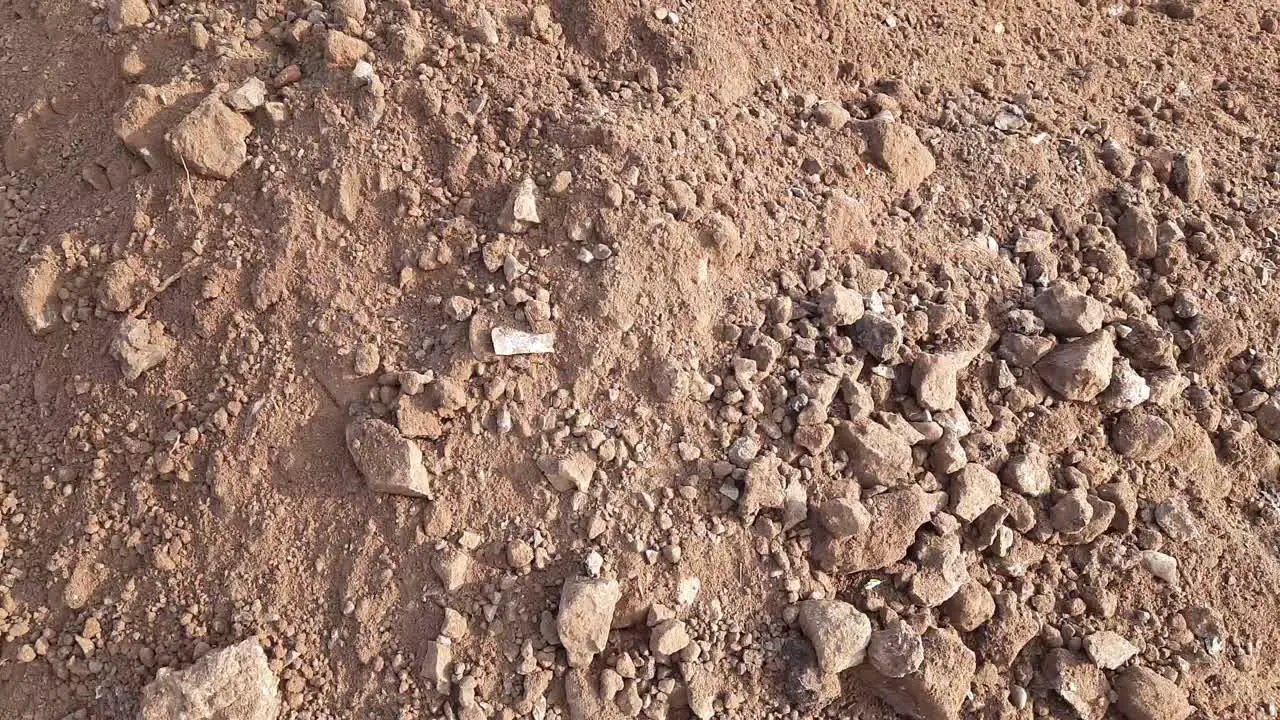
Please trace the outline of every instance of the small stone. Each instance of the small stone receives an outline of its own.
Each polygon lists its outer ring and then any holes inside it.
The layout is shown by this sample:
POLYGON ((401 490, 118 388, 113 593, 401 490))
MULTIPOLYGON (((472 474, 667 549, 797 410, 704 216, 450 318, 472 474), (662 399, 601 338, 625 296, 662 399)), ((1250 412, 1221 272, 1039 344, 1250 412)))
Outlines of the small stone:
POLYGON ((555 333, 531 333, 512 328, 496 327, 490 331, 495 353, 500 356, 550 353, 554 352, 555 333))
POLYGON ((278 688, 279 681, 269 666, 267 656, 256 638, 251 637, 235 645, 208 652, 192 665, 180 671, 163 668, 158 671, 156 678, 142 690, 140 720, 170 720, 176 716, 192 720, 218 720, 222 718, 235 718, 239 720, 275 720, 281 712, 281 701, 278 688))
POLYGON ((377 345, 370 343, 363 343, 356 348, 353 360, 353 369, 357 377, 364 377, 369 376, 377 372, 381 364, 381 356, 377 345))
POLYGON ((442 624, 440 629, 439 634, 452 640, 460 640, 466 636, 468 628, 466 618, 459 612, 451 608, 444 608, 442 624))
POLYGON ((1203 195, 1206 182, 1206 173, 1202 157, 1198 149, 1177 155, 1174 159, 1168 183, 1171 189, 1184 201, 1190 203, 1198 202, 1203 195))
POLYGON ((1128 720, 1184 720, 1194 712, 1194 708, 1188 703, 1186 693, 1176 683, 1145 667, 1135 666, 1125 670, 1117 676, 1115 684, 1116 706, 1122 716, 1128 720))
POLYGON ((838 600, 812 599, 801 602, 797 621, 813 647, 823 672, 837 674, 862 662, 871 636, 871 622, 851 604, 838 600))
POLYGON ((1179 575, 1176 558, 1154 550, 1146 550, 1141 553, 1141 563, 1152 575, 1175 587, 1179 584, 1179 575))
POLYGON ((1079 655, 1068 650, 1059 648, 1048 652, 1042 666, 1042 672, 1049 687, 1070 706, 1080 720, 1102 720, 1106 714, 1110 701, 1109 696, 1111 689, 1102 670, 1079 655))
POLYGON ((1108 330, 1101 330, 1072 342, 1060 345, 1036 363, 1035 369, 1045 383, 1068 400, 1091 401, 1109 386, 1112 374, 1112 365, 1116 354, 1113 336, 1108 330))
POLYGON ((596 467, 596 459, 591 455, 581 450, 571 452, 563 456, 547 455, 539 459, 537 463, 539 468, 555 490, 559 492, 568 492, 576 490, 582 492, 588 492, 596 467))
POLYGON ((726 454, 730 463, 739 468, 747 468, 760 452, 760 442, 753 437, 749 436, 740 436, 732 442, 726 454))
POLYGON ((943 611, 954 627, 961 632, 972 632, 990 620, 995 612, 995 603, 991 593, 976 580, 970 580, 941 606, 943 611))
POLYGON ((565 581, 562 587, 558 614, 556 620, 556 630, 561 644, 566 650, 571 667, 588 667, 594 656, 605 649, 616 605, 621 598, 621 591, 617 582, 612 580, 590 579, 579 578, 565 581))
POLYGON ((164 324, 160 321, 126 318, 117 329, 112 342, 112 352, 119 360, 122 373, 127 382, 134 382, 145 372, 157 366, 164 361, 176 346, 176 341, 166 333, 164 324))
POLYGON ((748 468, 743 481, 743 489, 739 502, 739 512, 745 518, 754 518, 762 508, 777 509, 783 508, 786 500, 785 489, 780 471, 781 461, 776 456, 765 456, 752 462, 748 468))
POLYGON ((839 130, 849 123, 852 117, 850 112, 837 102, 823 100, 818 102, 813 111, 814 120, 821 126, 833 130, 839 130))
POLYGON ((1083 530, 1089 523, 1093 515, 1093 507, 1090 503, 1086 491, 1080 487, 1063 495, 1050 509, 1050 522, 1055 530, 1062 533, 1074 533, 1083 530))
POLYGON ((499 217, 498 224, 500 230, 509 233, 522 233, 527 231, 530 226, 541 224, 541 220, 537 206, 536 187, 531 177, 526 177, 521 182, 514 186, 499 217))
POLYGON ((448 545, 444 545, 436 550, 431 562, 433 570, 440 580, 446 591, 455 592, 463 587, 467 582, 469 578, 471 562, 471 557, 465 550, 448 545))
POLYGON ((1000 477, 1004 483, 1021 494, 1036 497, 1047 494, 1052 489, 1052 479, 1049 469, 1049 458, 1036 447, 1029 447, 1025 452, 1012 456, 1001 470, 1000 477))
POLYGON ((1111 444, 1117 453, 1136 461, 1147 461, 1154 460, 1164 455, 1174 443, 1174 432, 1172 426, 1159 416, 1138 411, 1129 411, 1119 416, 1112 428, 1110 435, 1111 444))
POLYGON ((253 130, 252 124, 240 114, 230 108, 218 96, 209 96, 171 130, 167 137, 169 152, 192 173, 215 179, 229 180, 248 159, 246 140, 253 130))
POLYGON ((381 420, 371 419, 357 419, 348 424, 345 434, 348 449, 357 467, 369 487, 374 491, 418 497, 431 497, 430 477, 424 464, 421 450, 413 441, 403 437, 395 427, 381 420))
POLYGON ((921 541, 917 553, 919 570, 910 578, 909 593, 914 602, 925 607, 939 606, 958 592, 970 579, 962 550, 958 532, 941 535, 926 533, 921 541))
POLYGON ((364 22, 367 12, 365 0, 330 0, 330 6, 336 20, 344 26, 354 29, 360 27, 364 22))
POLYGON ((897 354, 902 344, 903 336, 902 329, 892 321, 882 315, 874 313, 867 313, 854 324, 854 339, 865 350, 876 358, 882 361, 892 360, 897 354))
POLYGON ((223 95, 223 102, 232 109, 241 113, 249 113, 263 106, 266 102, 266 85, 262 80, 256 77, 251 77, 235 89, 223 95))
POLYGON ((872 633, 867 652, 868 659, 875 670, 886 677, 900 678, 917 670, 924 661, 924 651, 921 637, 907 624, 901 620, 896 620, 889 623, 883 628, 872 633))
POLYGON ((447 682, 450 678, 449 668, 452 664, 452 648, 450 644, 430 639, 426 644, 422 665, 422 674, 429 681, 437 684, 447 682))
POLYGON ((1115 231, 1116 237, 1124 246, 1128 254, 1135 259, 1150 260, 1156 257, 1158 251, 1157 224, 1151 210, 1144 204, 1139 203, 1128 206, 1119 219, 1115 231))
POLYGON ((333 65, 344 68, 353 67, 369 52, 369 45, 364 41, 336 30, 329 30, 325 37, 324 52, 326 60, 333 65))
POLYGON ((912 368, 911 383, 917 399, 921 406, 929 410, 938 411, 952 410, 956 405, 958 376, 973 358, 969 353, 955 353, 935 354, 921 353, 915 360, 912 368))
POLYGON ((1097 331, 1102 327, 1105 315, 1105 306, 1099 301, 1077 290, 1075 286, 1065 281, 1059 280, 1052 284, 1035 299, 1034 306, 1036 313, 1043 321, 1047 329, 1056 334, 1069 337, 1081 337, 1097 331))
POLYGON ((899 122, 875 120, 864 124, 870 156, 877 165, 888 172, 892 179, 894 191, 900 193, 916 188, 936 169, 936 162, 927 147, 921 142, 913 129, 899 122))
POLYGON ((59 311, 60 304, 58 293, 61 285, 59 264, 53 254, 43 252, 36 255, 16 276, 12 291, 13 298, 31 333, 38 336, 50 332, 60 320, 59 311))
POLYGON ((972 522, 1001 499, 1001 483, 999 477, 977 463, 967 465, 952 479, 949 494, 952 504, 952 513, 957 517, 967 522, 972 522))
POLYGON ((1110 631, 1100 631, 1087 636, 1084 641, 1085 650, 1097 666, 1105 670, 1114 670, 1119 668, 1138 653, 1138 648, 1116 632, 1110 631))
POLYGON ((822 319, 824 323, 839 327, 853 325, 864 315, 864 308, 862 296, 858 291, 838 284, 834 284, 825 290, 819 299, 819 307, 822 313, 822 319))
POLYGON ((1200 535, 1199 529, 1194 517, 1183 498, 1176 498, 1157 505, 1154 511, 1154 517, 1161 530, 1170 538, 1176 541, 1185 541, 1194 539, 1200 535))

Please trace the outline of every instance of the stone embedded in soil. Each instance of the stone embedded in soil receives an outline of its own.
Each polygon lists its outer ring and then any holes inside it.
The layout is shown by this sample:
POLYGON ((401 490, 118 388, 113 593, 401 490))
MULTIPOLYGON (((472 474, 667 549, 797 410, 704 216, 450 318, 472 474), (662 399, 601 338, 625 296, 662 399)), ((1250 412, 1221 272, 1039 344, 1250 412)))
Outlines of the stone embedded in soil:
POLYGON ((12 290, 12 295, 19 310, 31 333, 38 336, 50 332, 60 320, 58 291, 60 286, 60 269, 57 259, 50 253, 40 253, 16 274, 12 290))
POLYGON ((1155 258, 1157 253, 1157 223, 1151 211, 1145 204, 1137 203, 1127 207, 1117 222, 1115 233, 1117 238, 1124 246, 1130 257, 1141 260, 1149 260, 1155 258))
POLYGON ((1114 670, 1119 668, 1138 653, 1138 648, 1122 636, 1114 631, 1105 630, 1088 635, 1084 641, 1085 650, 1097 666, 1105 670, 1114 670))
POLYGON ((253 130, 252 124, 239 113, 229 107, 218 96, 208 96, 171 129, 168 135, 168 147, 171 154, 192 173, 214 179, 229 180, 248 159, 246 140, 253 130))
POLYGON ((1112 366, 1116 353, 1112 332, 1101 330, 1069 343, 1061 344, 1037 362, 1034 368, 1047 385, 1068 400, 1091 401, 1109 386, 1112 374, 1112 366))
POLYGON ((112 353, 118 358, 122 373, 127 382, 132 382, 137 379, 145 372, 161 364, 176 346, 176 341, 166 333, 164 324, 160 321, 126 318, 118 327, 112 341, 112 353))
POLYGON ((352 67, 368 53, 369 47, 366 42, 336 30, 331 30, 325 35, 324 46, 324 54, 327 61, 336 66, 344 68, 352 67))
POLYGON ((130 257, 110 263, 107 268, 98 287, 99 306, 111 312, 126 312, 140 300, 143 287, 143 271, 138 262, 130 257))
POLYGON ((249 113, 264 105, 266 101, 266 85, 260 78, 251 77, 235 89, 224 94, 223 99, 227 106, 240 113, 249 113))
POLYGON ((965 633, 974 631, 992 618, 995 612, 995 604, 993 596, 980 582, 971 579, 940 607, 954 628, 965 633))
POLYGON ((1101 669, 1078 654, 1060 647, 1049 652, 1042 663, 1042 674, 1048 687, 1070 706, 1080 720, 1102 720, 1106 715, 1110 702, 1111 687, 1101 669))
POLYGON ((865 665, 857 672, 860 683, 892 708, 898 714, 914 720, 958 720, 976 670, 976 656, 952 630, 929 628, 922 636, 923 660, 919 670, 898 678, 887 677, 879 673, 870 665, 865 665))
POLYGON ((1171 585, 1175 586, 1179 584, 1180 577, 1176 558, 1164 553, 1154 550, 1143 550, 1140 556, 1140 561, 1144 568, 1154 576, 1171 585))
POLYGON ((118 33, 145 25, 151 18, 151 14, 148 4, 143 0, 107 0, 107 21, 108 29, 113 33, 118 33))
POLYGON ((1194 708, 1188 703, 1186 692, 1175 683, 1156 672, 1145 667, 1136 666, 1127 669, 1117 675, 1115 681, 1116 707, 1126 720, 1184 720, 1194 712, 1194 708))
POLYGON ((921 637, 908 624, 901 620, 896 620, 889 623, 883 628, 872 633, 867 652, 868 659, 872 667, 884 677, 900 678, 918 669, 924 661, 924 651, 921 637))
POLYGON ((1010 668, 1028 643, 1042 630, 1042 619, 1030 607, 1016 600, 1002 603, 998 613, 988 620, 981 636, 981 643, 978 648, 983 659, 994 667, 1003 670, 1010 668))
POLYGON ((958 377, 973 358, 969 353, 954 353, 932 354, 922 353, 916 357, 912 368, 911 383, 916 397, 921 406, 928 410, 939 411, 950 410, 956 406, 958 377))
POLYGON ((430 476, 423 462, 423 455, 417 444, 402 435, 393 425, 378 419, 357 419, 348 424, 345 433, 347 447, 358 469, 369 487, 374 491, 418 497, 431 497, 430 476))
POLYGON ((449 670, 452 663, 452 647, 450 643, 438 640, 428 640, 426 645, 421 666, 421 670, 424 677, 433 683, 447 682, 450 678, 449 670))
POLYGON ((1073 284, 1060 280, 1055 282, 1037 296, 1034 302, 1035 311, 1050 332, 1067 337, 1081 337, 1097 331, 1102 327, 1105 316, 1105 306, 1099 301, 1081 292, 1073 284))
POLYGON ((179 671, 163 668, 159 670, 155 679, 142 690, 140 720, 171 720, 176 717, 191 720, 274 720, 280 715, 281 705, 277 678, 269 666, 267 657, 256 638, 251 637, 235 645, 208 652, 191 666, 179 671))
POLYGON ((1185 541, 1194 539, 1200 535, 1199 528, 1192 513, 1185 500, 1179 497, 1159 504, 1155 507, 1153 514, 1157 524, 1167 537, 1176 541, 1185 541))
POLYGON ((537 462, 539 468, 555 490, 559 492, 570 492, 575 490, 585 492, 589 489, 596 467, 596 459, 590 454, 579 449, 562 455, 544 455, 537 462))
POLYGON ((935 500, 915 484, 877 494, 862 501, 871 518, 871 529, 867 532, 841 539, 827 537, 827 542, 814 543, 813 550, 815 560, 825 569, 833 569, 843 574, 886 567, 905 558, 920 526, 927 522, 936 506, 935 500))
POLYGON ((754 518, 761 509, 780 509, 784 507, 786 500, 784 481, 780 471, 782 461, 775 456, 765 456, 752 461, 747 469, 743 482, 743 487, 739 501, 739 511, 744 518, 754 518))
POLYGON ((1190 203, 1198 202, 1203 195, 1206 182, 1206 172, 1201 154, 1197 149, 1177 155, 1173 160, 1168 186, 1183 200, 1190 203))
POLYGON ((622 595, 619 584, 613 580, 577 578, 565 581, 562 587, 558 614, 556 620, 556 631, 561 645, 565 648, 571 667, 588 667, 594 656, 605 649, 613 619, 614 610, 622 595))
POLYGON ((1148 461, 1157 459, 1166 453, 1172 447, 1174 440, 1174 432, 1172 426, 1159 416, 1138 411, 1130 411, 1119 416, 1112 427, 1110 435, 1111 446, 1118 454, 1136 461, 1148 461))
POLYGON ((508 233, 522 233, 528 230, 531 226, 541 224, 541 219, 537 205, 536 188, 532 178, 526 177, 513 187, 499 216, 498 223, 499 229, 508 233))
POLYGON ((783 687, 788 699, 797 710, 812 716, 821 708, 839 696, 841 692, 841 686, 838 675, 823 671, 819 665, 817 656, 811 643, 805 639, 792 635, 783 641, 780 656, 784 670, 783 687))
POLYGON ((660 656, 668 656, 679 652, 689 645, 691 639, 686 626, 682 620, 672 618, 659 623, 650 629, 650 650, 660 656))
POLYGON ((1022 494, 1035 497, 1047 494, 1052 487, 1052 477, 1049 470, 1049 458, 1038 447, 1030 446, 1023 453, 1014 455, 1006 462, 1000 473, 1001 480, 1011 488, 1022 494))
POLYGON ((973 522, 989 508, 1001 499, 1001 481, 994 473, 975 463, 967 465, 952 478, 948 494, 951 500, 953 515, 967 522, 973 522))
POLYGON ((888 172, 892 179, 894 190, 900 192, 916 188, 936 169, 935 159, 911 127, 899 122, 876 120, 864 124, 870 157, 880 167, 888 172))
POLYGON ((555 333, 531 333, 513 328, 501 327, 494 327, 490 332, 495 354, 499 356, 506 356, 530 354, 542 354, 554 352, 555 333))
POLYGON ((910 444, 899 435, 883 425, 870 420, 863 420, 841 422, 837 427, 835 438, 837 445, 849 455, 852 473, 864 486, 877 485, 896 486, 908 479, 913 467, 913 458, 910 444))
POLYGON ((914 603, 926 607, 936 607, 952 597, 969 579, 967 565, 961 548, 959 535, 955 532, 944 535, 925 533, 917 551, 918 571, 911 577, 909 593, 914 603))
POLYGON ((1089 502, 1089 498, 1086 491, 1082 488, 1077 488, 1064 494, 1050 507, 1049 514, 1050 523, 1055 530, 1062 533, 1072 533, 1081 531, 1089 524, 1093 515, 1093 507, 1089 502))
POLYGON ((828 500, 822 504, 818 510, 818 518, 825 529, 835 538, 843 538, 861 534, 867 531, 871 524, 871 516, 858 498, 841 497, 828 500))
POLYGON ((821 599, 810 599, 800 603, 798 617, 800 627, 814 648, 822 672, 837 674, 862 662, 871 636, 871 624, 867 617, 851 604, 839 600, 821 599))

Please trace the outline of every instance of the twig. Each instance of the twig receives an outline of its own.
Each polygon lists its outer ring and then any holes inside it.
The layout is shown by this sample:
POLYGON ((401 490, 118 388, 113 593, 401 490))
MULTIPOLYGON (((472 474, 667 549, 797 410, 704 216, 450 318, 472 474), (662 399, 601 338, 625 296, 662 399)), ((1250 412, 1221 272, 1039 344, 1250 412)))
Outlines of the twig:
POLYGON ((198 263, 202 258, 195 257, 185 263, 176 271, 164 279, 156 289, 134 306, 126 315, 130 318, 137 318, 145 309, 147 304, 184 275, 188 271, 198 263))
POLYGON ((186 187, 189 195, 193 202, 193 204, 198 221, 202 221, 202 213, 195 195, 191 175, 183 157, 179 157, 180 161, 184 170, 186 177, 186 187))

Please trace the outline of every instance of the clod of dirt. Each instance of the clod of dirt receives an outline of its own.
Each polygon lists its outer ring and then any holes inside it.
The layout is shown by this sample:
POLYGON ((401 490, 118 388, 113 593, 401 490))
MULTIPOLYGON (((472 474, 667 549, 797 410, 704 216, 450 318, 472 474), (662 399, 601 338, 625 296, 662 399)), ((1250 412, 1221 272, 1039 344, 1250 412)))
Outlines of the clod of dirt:
POLYGON ((50 332, 60 320, 58 291, 60 286, 60 270, 57 260, 49 253, 41 253, 35 257, 21 270, 17 273, 12 289, 12 295, 25 322, 32 334, 41 335, 50 332))
POLYGON ((337 30, 329 30, 325 36, 324 43, 324 56, 328 62, 340 68, 347 68, 354 67, 369 51, 368 43, 337 30))
POLYGON ((594 656, 604 651, 613 619, 615 607, 622 596, 619 584, 614 580, 577 578, 565 581, 562 587, 558 614, 556 618, 556 631, 560 644, 565 648, 571 667, 585 667, 590 665, 594 656))
POLYGON ((837 674, 862 662, 871 636, 872 629, 869 619, 854 606, 839 600, 813 599, 800 602, 798 620, 801 628, 813 647, 817 657, 819 666, 824 673, 837 674))
POLYGON ((992 618, 996 609, 994 599, 989 591, 980 583, 975 580, 970 580, 942 605, 941 609, 954 627, 961 632, 969 633, 980 627, 992 618))
POLYGON ((345 436, 348 450, 370 489, 380 492, 427 498, 431 497, 430 476, 424 464, 421 450, 413 441, 404 437, 392 424, 376 419, 357 419, 346 425, 345 436))
POLYGON ((588 491, 596 468, 596 459, 586 451, 576 450, 563 455, 544 455, 537 462, 539 468, 555 490, 559 492, 570 492, 576 490, 582 492, 588 491))
POLYGON ((864 485, 898 485, 908 478, 913 466, 913 460, 910 444, 891 429, 871 420, 844 421, 836 427, 835 443, 849 455, 855 477, 864 485))
POLYGON ((126 318, 119 325, 113 339, 111 348, 112 352, 118 359, 126 382, 132 382, 137 379, 145 372, 157 366, 164 361, 177 344, 175 339, 166 333, 164 324, 160 321, 131 318, 126 318))
POLYGON ((168 147, 171 154, 191 172, 214 179, 229 180, 247 160, 246 140, 253 130, 251 123, 216 96, 208 96, 168 133, 168 147))
POLYGON ((1116 707, 1127 720, 1184 720, 1195 711, 1188 702, 1186 693, 1175 683, 1156 672, 1145 667, 1134 666, 1118 674, 1115 681, 1116 707))
POLYGON ((279 681, 269 666, 267 656, 256 638, 251 637, 235 645, 209 652, 189 667, 178 671, 162 668, 153 681, 143 689, 140 720, 171 720, 178 717, 194 720, 221 720, 231 718, 239 720, 275 720, 281 711, 281 700, 277 686, 279 681))
POLYGON ((1062 344, 1047 354, 1035 364, 1035 369, 1046 384, 1068 400, 1085 401, 1093 400, 1110 385, 1112 374, 1112 364, 1116 354, 1113 336, 1109 331, 1101 330, 1069 343, 1062 344))
POLYGON ((1159 416, 1138 411, 1122 413, 1113 426, 1110 435, 1111 444, 1118 454, 1136 461, 1147 461, 1155 459, 1165 454, 1174 443, 1174 432, 1172 426, 1159 416))

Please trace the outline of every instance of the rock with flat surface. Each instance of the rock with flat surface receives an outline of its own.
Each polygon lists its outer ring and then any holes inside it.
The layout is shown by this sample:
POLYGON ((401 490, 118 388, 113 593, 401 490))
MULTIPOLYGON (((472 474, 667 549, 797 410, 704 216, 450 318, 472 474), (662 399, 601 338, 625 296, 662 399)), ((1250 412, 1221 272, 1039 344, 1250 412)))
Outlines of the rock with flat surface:
POLYGON ((537 204, 536 187, 532 179, 527 177, 513 187, 500 214, 498 222, 501 231, 509 233, 524 233, 531 227, 542 223, 537 204))
POLYGON ((214 179, 229 180, 248 159, 246 140, 253 130, 252 124, 242 115, 229 107, 218 96, 208 96, 169 132, 167 140, 170 154, 191 173, 214 179))
POLYGON ((356 465, 367 484, 374 491, 418 497, 431 497, 430 476, 424 464, 421 450, 413 441, 403 437, 393 425, 377 419, 357 419, 348 424, 345 434, 348 449, 356 465))
POLYGON ((973 522, 989 508, 999 502, 1001 497, 1001 483, 999 477, 984 467, 972 462, 963 468, 952 478, 948 493, 952 506, 952 514, 967 522, 973 522))
POLYGON ((920 542, 917 554, 919 567, 911 579, 909 590, 913 602, 925 607, 936 607, 952 597, 969 579, 967 567, 961 548, 958 533, 939 535, 931 533, 921 533, 925 536, 920 542))
POLYGON ((561 645, 565 648, 571 667, 588 667, 594 656, 605 649, 616 605, 621 598, 621 589, 615 580, 577 578, 565 581, 562 587, 556 625, 556 629, 561 645))
POLYGON ((1101 330, 1073 342, 1059 345, 1036 363, 1035 368, 1042 380, 1065 399, 1078 401, 1091 401, 1110 385, 1112 374, 1112 366, 1116 353, 1112 332, 1101 330))
POLYGON ((596 466, 596 461, 593 456, 583 451, 574 451, 561 455, 545 455, 537 461, 538 466, 554 489, 559 492, 568 492, 576 490, 586 492, 589 488, 596 466))
POLYGON ((877 485, 894 486, 901 484, 909 478, 913 465, 913 458, 910 444, 896 433, 883 425, 866 419, 840 423, 836 430, 835 443, 849 455, 851 470, 863 486, 877 485))
POLYGON ((825 541, 815 543, 813 549, 815 561, 825 569, 846 573, 882 568, 905 558, 908 550, 915 540, 917 530, 928 520, 936 506, 935 500, 915 484, 878 494, 864 500, 863 504, 870 516, 871 524, 869 531, 841 539, 827 537, 825 541))
POLYGON ((923 408, 935 411, 949 410, 955 407, 957 398, 958 375, 971 361, 973 356, 969 353, 953 352, 937 354, 922 353, 916 358, 912 368, 911 383, 917 400, 923 408))
POLYGON ((1099 668, 1106 670, 1114 670, 1119 668, 1138 653, 1138 648, 1122 636, 1114 631, 1099 631, 1087 636, 1084 641, 1084 647, 1089 656, 1099 668))
POLYGON ((1148 461, 1157 459, 1169 451, 1174 442, 1174 431, 1171 425, 1159 416, 1139 411, 1129 411, 1120 415, 1111 429, 1110 436, 1111 446, 1118 454, 1136 461, 1148 461))
POLYGON ((826 599, 810 599, 800 603, 798 621, 803 632, 813 646, 822 672, 837 674, 862 662, 871 636, 871 625, 869 619, 854 606, 843 601, 826 599))
POLYGON ((976 668, 976 656, 953 631, 939 628, 930 628, 922 636, 923 660, 919 670, 898 678, 883 676, 868 663, 858 670, 858 677, 861 684, 886 703, 899 715, 914 720, 959 720, 976 668))
POLYGON ((1175 683, 1156 672, 1145 667, 1136 666, 1127 669, 1118 675, 1115 682, 1116 706, 1122 716, 1128 720, 1184 720, 1194 712, 1187 699, 1186 692, 1175 683))
POLYGON ((1099 301, 1081 292, 1073 284, 1060 280, 1055 282, 1037 296, 1034 302, 1034 310, 1049 331, 1061 336, 1080 337, 1098 331, 1103 325, 1106 307, 1099 301))
POLYGON ((274 720, 280 715, 281 705, 277 678, 269 667, 267 657, 255 637, 232 646, 208 652, 191 666, 179 671, 163 668, 159 670, 155 679, 143 689, 139 720, 274 720))
POLYGON ((112 342, 112 352, 119 360, 122 373, 128 383, 137 379, 145 372, 159 365, 176 346, 176 341, 165 332, 164 324, 160 321, 126 318, 119 326, 112 342))

